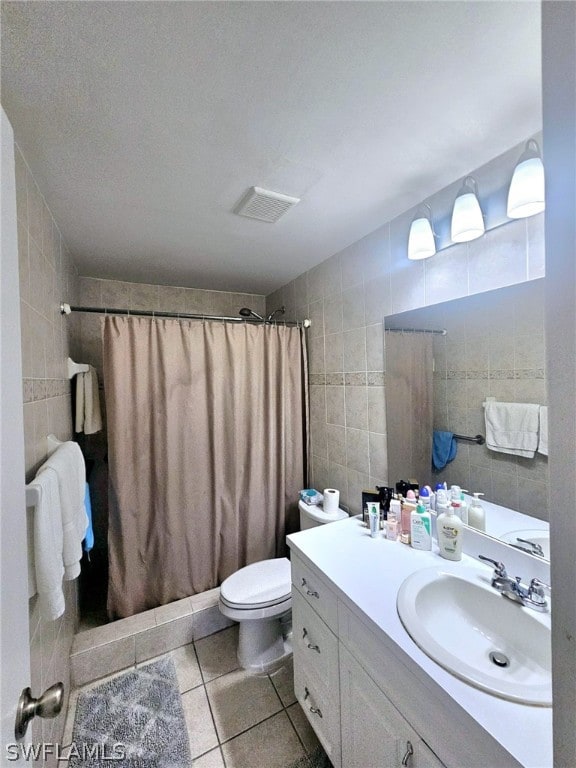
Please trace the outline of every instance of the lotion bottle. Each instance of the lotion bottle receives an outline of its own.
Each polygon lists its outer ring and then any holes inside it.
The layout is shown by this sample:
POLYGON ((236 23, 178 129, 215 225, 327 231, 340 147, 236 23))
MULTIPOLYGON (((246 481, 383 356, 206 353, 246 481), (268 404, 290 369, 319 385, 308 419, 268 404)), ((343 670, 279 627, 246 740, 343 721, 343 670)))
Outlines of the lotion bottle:
POLYGON ((401 509, 400 500, 393 498, 390 503, 389 513, 385 525, 387 539, 396 540, 397 541, 401 526, 401 509))
POLYGON ((380 519, 380 506, 379 502, 369 502, 368 505, 370 537, 375 538, 379 535, 380 519))
POLYGON ((444 558, 450 560, 457 561, 461 560, 462 552, 463 523, 459 517, 454 514, 454 508, 450 506, 438 516, 436 524, 437 536, 440 555, 444 558))
POLYGON ((485 530, 485 511, 479 501, 478 497, 484 495, 483 493, 476 492, 472 495, 475 497, 471 503, 468 510, 468 524, 472 527, 484 532, 485 530))
POLYGON ((460 515, 461 519, 464 524, 468 524, 468 517, 469 507, 465 500, 464 491, 462 491, 460 495, 460 515))
POLYGON ((431 518, 430 514, 423 505, 419 504, 415 510, 411 512, 411 545, 414 549, 423 550, 432 550, 431 522, 431 518))
POLYGON ((407 502, 407 500, 404 500, 401 505, 401 522, 400 527, 401 537, 401 541, 408 544, 410 543, 411 525, 411 513, 417 509, 415 505, 407 502))

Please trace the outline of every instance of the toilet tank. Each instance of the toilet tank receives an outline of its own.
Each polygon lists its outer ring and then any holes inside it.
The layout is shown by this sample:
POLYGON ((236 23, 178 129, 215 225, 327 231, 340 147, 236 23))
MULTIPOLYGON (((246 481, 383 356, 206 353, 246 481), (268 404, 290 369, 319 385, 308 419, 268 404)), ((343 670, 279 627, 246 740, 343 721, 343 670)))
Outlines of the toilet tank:
POLYGON ((300 499, 299 503, 300 519, 300 529, 304 530, 340 520, 348 517, 348 513, 339 508, 336 512, 330 513, 325 513, 321 505, 309 505, 300 499))

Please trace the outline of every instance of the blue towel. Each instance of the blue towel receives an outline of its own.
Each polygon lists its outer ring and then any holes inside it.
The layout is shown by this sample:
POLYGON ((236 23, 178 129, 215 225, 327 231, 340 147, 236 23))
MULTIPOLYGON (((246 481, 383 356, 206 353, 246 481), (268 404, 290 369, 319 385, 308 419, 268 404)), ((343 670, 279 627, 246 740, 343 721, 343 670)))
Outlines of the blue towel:
POLYGON ((94 545, 94 536, 92 524, 92 514, 89 487, 88 483, 86 483, 85 490, 84 504, 86 513, 88 518, 88 526, 86 530, 84 541, 84 551, 88 553, 90 552, 94 545))
POLYGON ((437 470, 442 470, 450 462, 455 458, 457 451, 457 444, 453 432, 433 430, 432 461, 433 467, 437 470))

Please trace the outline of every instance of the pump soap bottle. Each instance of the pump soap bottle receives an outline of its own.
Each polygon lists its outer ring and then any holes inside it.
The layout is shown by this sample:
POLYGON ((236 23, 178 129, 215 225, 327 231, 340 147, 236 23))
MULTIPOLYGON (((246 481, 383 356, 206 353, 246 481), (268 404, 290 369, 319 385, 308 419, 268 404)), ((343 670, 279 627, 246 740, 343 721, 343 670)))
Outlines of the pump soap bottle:
POLYGON ((457 561, 461 560, 462 554, 463 522, 456 514, 454 514, 454 506, 448 506, 443 513, 438 516, 436 525, 439 550, 440 555, 444 558, 450 560, 457 561))
POLYGON ((479 501, 479 496, 483 496, 485 494, 478 492, 473 493, 474 498, 469 507, 468 514, 468 524, 480 531, 485 532, 485 511, 479 501))

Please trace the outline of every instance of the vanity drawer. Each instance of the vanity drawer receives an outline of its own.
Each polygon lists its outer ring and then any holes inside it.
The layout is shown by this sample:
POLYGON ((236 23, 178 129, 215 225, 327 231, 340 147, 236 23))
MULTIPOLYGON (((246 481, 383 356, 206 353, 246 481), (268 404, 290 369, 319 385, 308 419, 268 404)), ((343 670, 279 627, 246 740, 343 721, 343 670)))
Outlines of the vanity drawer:
POLYGON ((339 693, 334 694, 320 684, 316 677, 309 673, 304 665, 299 664, 295 657, 294 672, 294 685, 296 697, 332 764, 336 768, 341 768, 340 713, 339 693))
POLYGON ((338 642, 336 637, 324 622, 308 604, 295 587, 293 587, 292 606, 293 648, 296 662, 304 665, 306 669, 312 671, 327 686, 338 674, 338 642))
POLYGON ((337 610, 337 599, 335 594, 323 581, 316 571, 311 569, 299 558, 293 554, 291 562, 292 583, 305 600, 321 617, 335 633, 338 625, 337 610))

